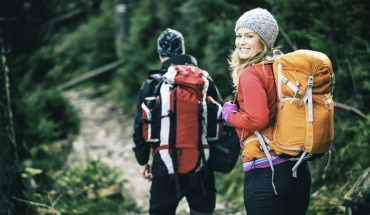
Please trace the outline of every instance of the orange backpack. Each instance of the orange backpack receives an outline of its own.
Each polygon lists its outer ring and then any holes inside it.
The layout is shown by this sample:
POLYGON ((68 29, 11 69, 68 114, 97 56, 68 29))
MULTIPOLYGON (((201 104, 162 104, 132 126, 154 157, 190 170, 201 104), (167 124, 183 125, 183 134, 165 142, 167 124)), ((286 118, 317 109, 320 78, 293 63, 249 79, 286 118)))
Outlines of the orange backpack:
POLYGON ((286 155, 291 160, 297 160, 296 164, 292 170, 295 177, 298 166, 304 160, 314 159, 330 152, 330 148, 334 138, 334 103, 332 97, 335 80, 331 62, 329 58, 324 54, 320 52, 308 50, 299 50, 286 54, 274 61, 273 68, 278 97, 276 121, 274 127, 261 131, 253 131, 255 134, 248 138, 245 142, 253 146, 257 140, 261 148, 269 159, 272 168, 271 155, 286 155))

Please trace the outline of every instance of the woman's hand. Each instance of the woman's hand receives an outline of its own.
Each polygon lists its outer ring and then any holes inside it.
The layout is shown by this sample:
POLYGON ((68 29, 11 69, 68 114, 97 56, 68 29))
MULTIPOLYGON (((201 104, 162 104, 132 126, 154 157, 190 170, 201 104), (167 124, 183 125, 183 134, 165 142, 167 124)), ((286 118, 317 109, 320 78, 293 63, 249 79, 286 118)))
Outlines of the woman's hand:
POLYGON ((234 112, 238 112, 238 106, 231 102, 227 102, 223 105, 222 110, 222 116, 224 120, 227 124, 231 124, 229 122, 229 118, 232 113, 234 112))

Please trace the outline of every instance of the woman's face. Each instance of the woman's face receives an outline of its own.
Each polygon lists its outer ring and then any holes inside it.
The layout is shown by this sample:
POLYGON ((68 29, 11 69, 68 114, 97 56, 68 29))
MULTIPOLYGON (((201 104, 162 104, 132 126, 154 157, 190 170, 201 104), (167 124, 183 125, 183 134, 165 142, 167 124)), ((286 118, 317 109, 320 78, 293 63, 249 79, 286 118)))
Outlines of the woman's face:
POLYGON ((236 48, 237 49, 239 54, 239 58, 245 60, 250 59, 257 51, 262 49, 263 45, 259 38, 258 34, 257 34, 252 30, 248 28, 239 28, 236 32, 235 44, 236 48))

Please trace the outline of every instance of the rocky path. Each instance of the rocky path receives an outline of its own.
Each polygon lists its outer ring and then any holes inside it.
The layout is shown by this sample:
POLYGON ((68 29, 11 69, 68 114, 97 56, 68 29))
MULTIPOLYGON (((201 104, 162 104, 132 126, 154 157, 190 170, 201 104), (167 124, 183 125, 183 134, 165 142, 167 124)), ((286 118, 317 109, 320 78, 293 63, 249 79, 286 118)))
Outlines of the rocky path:
MULTIPOLYGON (((65 92, 65 96, 72 104, 79 113, 81 120, 81 127, 80 134, 73 144, 73 152, 68 158, 68 162, 86 161, 88 159, 99 160, 113 167, 117 167, 123 171, 124 190, 130 192, 125 192, 125 197, 134 200, 142 212, 139 214, 147 214, 149 195, 150 182, 142 178, 139 170, 139 166, 135 159, 132 149, 133 145, 132 139, 133 127, 133 118, 119 113, 119 111, 115 109, 111 103, 91 90, 70 90, 65 92)), ((190 214, 185 200, 182 200, 178 208, 177 214, 182 215, 190 214)), ((226 215, 229 214, 223 205, 218 205, 214 214, 226 215)))

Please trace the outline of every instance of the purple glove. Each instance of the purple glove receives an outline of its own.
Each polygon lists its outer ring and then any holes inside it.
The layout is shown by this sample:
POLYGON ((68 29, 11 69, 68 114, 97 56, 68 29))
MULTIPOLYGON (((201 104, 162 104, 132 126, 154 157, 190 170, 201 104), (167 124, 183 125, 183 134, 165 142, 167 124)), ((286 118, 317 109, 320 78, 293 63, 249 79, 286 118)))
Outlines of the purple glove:
POLYGON ((233 112, 238 112, 238 106, 234 104, 231 102, 227 102, 223 105, 222 110, 222 116, 224 120, 227 124, 230 124, 228 120, 230 116, 232 113, 233 112))

